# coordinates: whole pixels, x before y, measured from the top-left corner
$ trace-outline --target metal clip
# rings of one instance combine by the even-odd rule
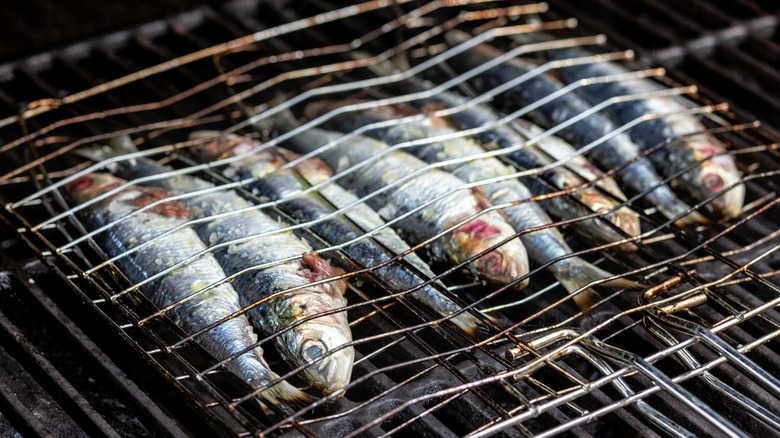
[[[674,303],[664,306],[658,308],[659,312],[670,313],[674,313],[702,305],[707,302],[707,298],[706,294],[702,292],[699,292],[695,294],[686,298],[680,300]]]

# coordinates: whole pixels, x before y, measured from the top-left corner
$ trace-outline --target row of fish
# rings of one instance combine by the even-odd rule
[[[672,186],[697,203],[702,202],[705,213],[717,219],[735,217],[742,208],[745,192],[736,163],[721,141],[707,133],[707,129],[696,116],[689,113],[686,105],[678,98],[651,96],[663,87],[648,79],[591,81],[572,92],[563,93],[529,113],[529,117],[546,128],[560,126],[559,135],[577,147],[596,146],[586,152],[587,157],[604,170],[626,167],[617,174],[624,186],[637,193],[643,193],[645,201],[653,205],[664,215],[682,225],[709,220],[698,211],[693,211],[663,181],[668,177]],[[510,112],[557,94],[568,83],[627,73],[628,68],[613,62],[571,63],[554,71],[559,78],[548,72],[541,73],[537,71],[541,61],[513,58],[485,71],[471,82],[478,91],[486,92],[523,75],[525,80],[496,97],[495,104]],[[454,55],[452,65],[458,71],[467,72],[503,55],[501,51],[485,43]],[[548,59],[569,59],[594,55],[581,47],[543,51]],[[454,29],[446,34],[447,42],[454,46],[467,42],[472,36]],[[616,101],[603,107],[603,113],[596,112],[579,120],[580,115],[611,98]],[[541,34],[530,34],[521,38],[523,42],[548,41],[551,37]],[[638,159],[643,153],[658,148],[645,159]],[[617,128],[623,125],[632,126],[626,134]],[[632,99],[633,94],[643,98]]]
[[[230,158],[222,173],[244,183],[343,252],[318,253],[282,221],[265,213],[234,191],[143,158],[121,161],[107,173],[89,173],[64,187],[90,229],[105,229],[96,239],[132,283],[147,282],[141,290],[188,333],[199,333],[195,340],[263,396],[266,402],[306,403],[311,397],[280,378],[266,363],[255,332],[272,339],[273,345],[310,385],[326,394],[337,392],[349,383],[354,352],[346,311],[344,272],[366,267],[370,277],[424,307],[471,336],[487,330],[486,318],[460,306],[428,265],[409,246],[423,247],[429,260],[440,264],[461,265],[473,279],[520,289],[528,283],[529,261],[550,271],[583,310],[590,308],[593,282],[612,287],[637,288],[643,285],[615,276],[574,255],[552,219],[571,222],[571,230],[595,245],[615,244],[618,250],[635,251],[631,238],[640,234],[638,215],[624,204],[627,198],[615,181],[589,162],[589,158],[604,170],[625,166],[617,175],[624,186],[680,225],[707,220],[675,195],[658,172],[698,203],[712,198],[704,210],[708,216],[733,217],[740,209],[744,193],[735,164],[718,140],[706,133],[696,117],[671,123],[660,117],[618,135],[616,127],[645,114],[678,109],[673,99],[631,101],[567,124],[598,100],[657,88],[642,82],[588,89],[582,96],[569,92],[529,113],[534,121],[548,128],[561,125],[560,138],[543,135],[545,130],[523,119],[507,125],[495,110],[447,90],[411,101],[409,105],[375,105],[367,100],[321,101],[308,104],[303,115],[320,123],[300,130],[301,122],[288,110],[260,119],[259,126],[277,134],[295,131],[280,149],[245,137],[207,132],[192,133],[193,153],[206,162]],[[529,105],[563,88],[557,77],[531,73],[537,64],[515,58],[478,75],[472,85],[484,92],[524,74],[529,78],[495,99],[508,112]],[[466,71],[501,55],[495,48],[483,44],[459,53],[453,65]],[[623,67],[603,63],[595,70],[584,67],[561,69],[561,78],[568,81],[619,72]],[[392,85],[397,93],[415,93],[433,88],[433,84],[413,78]],[[96,161],[129,151],[126,145],[83,152]],[[653,162],[636,157],[668,138],[674,138],[661,154],[650,154]],[[446,35],[452,45],[468,40],[468,35],[453,30]],[[553,53],[559,57],[584,56],[572,50]],[[439,109],[455,109],[442,118],[434,115]],[[498,153],[518,165],[514,167],[495,157]],[[588,145],[587,158],[574,151]],[[472,137],[459,134],[462,129],[472,130]]]

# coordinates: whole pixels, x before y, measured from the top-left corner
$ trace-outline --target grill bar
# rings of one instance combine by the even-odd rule
[[[733,118],[725,106],[700,102],[688,112],[705,115],[716,124],[726,126],[719,134],[737,139],[734,155],[750,165],[749,174],[741,182],[766,184],[767,190],[733,223],[680,232],[650,212],[641,219],[652,228],[633,240],[640,243],[640,253],[619,261],[608,246],[584,249],[575,254],[590,257],[598,257],[612,268],[622,266],[621,275],[643,275],[647,280],[682,272],[690,265],[707,274],[705,280],[688,279],[684,293],[637,307],[618,293],[607,296],[594,307],[594,318],[602,311],[601,320],[591,320],[567,308],[569,301],[560,297],[557,286],[542,287],[534,300],[522,300],[523,306],[507,307],[508,292],[503,288],[479,295],[479,285],[470,285],[458,290],[470,308],[490,306],[501,319],[507,311],[513,316],[499,325],[506,328],[489,340],[474,345],[462,337],[453,336],[436,321],[408,306],[403,297],[399,307],[392,297],[373,298],[372,292],[367,292],[348,308],[356,331],[376,332],[353,342],[364,358],[359,364],[348,395],[382,381],[375,394],[392,391],[372,402],[334,401],[329,409],[361,411],[338,434],[354,435],[366,430],[374,436],[412,430],[420,435],[443,427],[452,412],[474,412],[457,434],[480,436],[514,423],[518,426],[506,434],[543,436],[568,429],[580,437],[594,434],[588,423],[612,412],[637,430],[651,422],[657,430],[681,436],[703,433],[709,426],[703,420],[709,418],[726,433],[741,437],[743,425],[704,402],[693,402],[703,416],[669,415],[656,404],[659,399],[666,401],[659,406],[681,406],[669,397],[674,394],[685,404],[697,399],[710,388],[730,393],[739,409],[772,428],[777,426],[776,414],[760,404],[774,405],[778,384],[760,368],[777,362],[777,356],[769,347],[777,333],[776,288],[769,279],[776,269],[773,251],[764,249],[778,234],[763,218],[776,210],[775,166],[770,156],[774,151],[771,137],[764,141],[765,131],[755,125],[731,126]],[[198,338],[180,333],[174,338],[159,329],[169,324],[163,318],[168,309],[156,309],[137,293],[138,284],[123,283],[118,294],[108,277],[112,264],[94,256],[90,235],[81,229],[72,235],[74,209],[66,206],[57,189],[65,182],[103,166],[86,167],[65,153],[79,146],[106,140],[122,130],[138,138],[140,144],[157,147],[138,154],[159,158],[163,153],[178,152],[169,158],[176,167],[175,173],[205,175],[220,182],[219,189],[244,187],[249,181],[229,183],[219,175],[227,160],[199,167],[185,158],[192,143],[181,140],[182,132],[193,127],[217,127],[225,131],[246,132],[252,121],[318,96],[339,95],[388,84],[387,79],[361,79],[360,64],[351,59],[332,69],[310,70],[289,64],[294,58],[281,56],[270,63],[241,71],[247,56],[224,44],[200,49],[214,42],[208,37],[193,37],[187,26],[218,29],[216,38],[252,41],[255,50],[273,53],[281,46],[285,52],[305,35],[308,24],[262,31],[242,38],[243,29],[231,28],[229,14],[212,11],[182,21],[173,34],[184,52],[157,45],[167,30],[158,26],[156,33],[130,39],[133,49],[104,49],[101,55],[119,67],[120,75],[163,61],[146,73],[104,86],[104,80],[70,60],[62,63],[76,67],[95,95],[77,93],[63,99],[58,86],[47,83],[29,68],[23,80],[56,101],[39,101],[24,113],[34,135],[10,134],[17,128],[12,115],[0,129],[2,137],[15,138],[0,151],[11,154],[33,148],[41,158],[18,170],[11,170],[2,178],[8,187],[17,187],[15,180],[41,182],[32,194],[29,188],[12,199],[8,213],[14,222],[21,222],[27,239],[44,242],[43,249],[76,278],[82,277],[104,290],[89,298],[109,309],[117,306],[128,320],[118,326],[150,337],[153,361],[159,361],[158,369],[173,377],[192,405],[207,412],[221,405],[227,410],[210,418],[216,425],[237,415],[232,431],[278,430],[293,420],[301,420],[298,432],[308,434],[307,430],[329,433],[328,427],[339,422],[335,419],[317,423],[315,412],[297,413],[276,423],[268,422],[241,402],[253,398],[251,392],[233,392],[219,387],[221,362],[199,365],[189,363],[189,340]],[[606,336],[613,342],[639,340],[628,369],[602,351],[595,353],[577,340],[545,351],[534,351],[534,358],[516,368],[500,358],[496,345],[516,345],[520,340],[544,335],[548,329],[575,326],[590,336]],[[388,17],[404,16],[383,32],[362,41],[366,48],[380,47],[397,36],[418,35],[397,47],[403,52],[435,40],[448,25],[463,25],[465,21],[447,21],[446,14],[454,4],[434,2],[419,9],[432,16],[417,19],[412,27],[401,3]],[[683,311],[686,318],[695,321],[710,342],[696,344],[698,338],[684,332],[680,339],[658,334],[673,327],[667,319],[646,319],[642,310],[663,308]],[[650,19],[667,19],[682,34],[694,38],[706,28],[693,19],[681,18],[668,6],[638,2],[651,9]],[[306,49],[301,59],[306,67],[322,60],[340,60],[344,45],[319,38],[316,44],[337,49]],[[719,364],[728,364],[729,373],[748,378],[736,385],[738,394],[710,375],[728,368]],[[433,51],[433,61],[418,63],[412,70],[415,75],[429,68],[434,73],[447,54]],[[268,92],[277,89],[293,95],[286,103],[269,110]],[[387,3],[369,2],[357,16],[381,17]],[[728,15],[706,6],[708,24],[728,25]],[[753,65],[754,59],[726,47],[720,54],[747,66]],[[613,53],[573,62],[598,62],[628,58],[630,53]],[[415,352],[404,359],[390,360],[395,342]],[[659,70],[648,70],[623,77],[600,78],[596,81],[624,80],[632,76],[657,76],[664,73]],[[252,81],[266,72],[283,72],[260,87],[251,87]],[[757,392],[754,401],[741,399],[763,379],[770,392]],[[413,327],[401,315],[401,309],[410,310],[425,321]],[[350,23],[351,11],[344,15],[323,15],[323,22]],[[258,209],[284,210],[284,202],[259,202]],[[546,280],[540,267],[529,274],[536,286],[542,286]],[[507,31],[497,28],[480,38],[504,40]],[[692,87],[678,87],[664,93],[687,94],[698,100]],[[542,366],[512,384],[508,378],[534,366]],[[450,269],[430,281],[442,278],[457,283],[457,271]],[[53,184],[35,172],[68,176]],[[264,147],[273,147],[295,132],[290,132],[266,142]],[[647,362],[645,377],[634,373],[642,356]],[[739,285],[749,281],[762,285],[754,294]],[[730,351],[728,358],[701,358],[713,354],[713,345],[717,351]],[[526,107],[498,122],[505,123],[532,110]],[[207,57],[219,53],[219,68],[208,67]],[[132,89],[140,91],[138,99],[123,100],[121,96]],[[677,382],[697,377],[698,384],[684,389]],[[317,249],[322,254],[340,250],[323,242]],[[599,377],[583,374],[583,363],[598,370]],[[371,105],[413,99],[408,97],[375,100]],[[549,45],[531,49],[520,46],[515,53],[552,49]],[[538,175],[539,171],[520,171],[506,178]],[[249,18],[241,21],[246,28],[256,27],[260,21]],[[467,77],[457,77],[444,83],[459,87]],[[313,89],[301,83],[313,77],[320,81]],[[550,63],[535,74],[561,67],[561,63]],[[176,56],[189,65],[175,65],[165,60]],[[288,229],[305,231],[310,224],[298,223]],[[390,349],[376,349],[371,345],[389,341]],[[224,101],[222,82],[234,97]],[[182,102],[197,103],[195,116]],[[647,118],[622,127],[617,132],[627,131]],[[247,118],[245,111],[252,108],[261,115]],[[643,193],[627,201],[636,205],[642,201]],[[49,207],[51,215],[36,213],[41,206]],[[562,40],[559,44],[589,41],[580,37],[576,40]],[[633,404],[636,417],[621,408]],[[510,405],[511,410],[493,401],[497,397]],[[569,93],[588,84],[582,83],[564,90]],[[9,96],[8,103],[16,106],[22,100]],[[542,135],[548,136],[562,129],[559,125]],[[585,147],[596,148],[607,137]],[[477,97],[474,101],[486,101],[490,94]],[[706,68],[717,67],[709,61],[701,63]],[[169,86],[166,81],[176,78],[177,86]],[[535,340],[518,344],[527,349]],[[285,168],[293,168],[300,160],[288,163]],[[617,103],[613,100],[603,103],[600,108]],[[274,34],[273,40],[265,41],[261,37]],[[517,15],[517,11],[504,10],[503,14]],[[631,96],[626,99],[643,99],[649,96]],[[440,115],[458,110],[448,107]],[[751,434],[761,426],[748,426]],[[446,345],[433,340],[447,338]],[[442,429],[442,436],[451,436],[448,430]],[[554,101],[557,96],[549,96],[544,102]],[[521,335],[516,329],[531,329]],[[147,96],[158,103],[147,104]],[[65,113],[71,120],[62,124]],[[58,138],[60,131],[71,136]],[[713,268],[702,271],[699,264]],[[508,29],[529,30],[528,26]],[[662,113],[651,117],[671,117]],[[428,241],[413,249],[426,247]],[[132,302],[140,298],[142,306]],[[742,355],[751,353],[751,361]],[[370,274],[373,267],[363,267]],[[199,397],[211,400],[204,404]]]
[[[674,72],[674,77],[685,83],[697,83],[704,93],[714,99],[723,100],[725,90],[729,90],[729,100],[738,106],[733,109],[749,120],[759,114],[769,124],[768,129],[778,126],[778,119],[773,115],[780,107],[780,102],[771,89],[777,78],[762,82],[761,77],[767,75],[771,78],[774,74],[767,66],[772,65],[771,59],[762,61],[769,54],[777,55],[778,45],[770,39],[778,25],[777,17],[770,13],[771,8],[765,8],[745,2],[734,4],[729,13],[736,18],[720,25],[702,25],[686,38],[678,35],[668,39],[669,28],[654,20],[640,31],[636,31],[633,7],[608,0],[598,1],[598,6],[589,11],[569,2],[553,0],[554,9],[577,16],[583,25],[592,31],[604,33],[620,46],[636,48],[639,60],[646,64],[663,66]],[[751,54],[749,41],[760,44],[761,50]],[[681,16],[682,12],[669,8],[673,16]],[[617,15],[606,19],[602,11]],[[740,80],[755,75],[757,79],[749,81]],[[730,5],[718,4],[719,9]],[[741,91],[737,92],[734,87],[738,87]]]
[[[171,421],[170,417],[152,402],[150,398],[135,385],[82,331],[70,321],[40,289],[33,287],[28,287],[33,296],[49,314],[59,322],[65,332],[75,334],[72,339],[77,342],[80,348],[97,359],[96,363],[101,367],[104,375],[112,378],[112,384],[127,394],[129,398],[138,408],[146,424],[168,435],[176,437],[185,437],[184,432]]]
[[[70,404],[76,407],[79,411],[70,411],[69,413],[85,426],[86,431],[90,433],[98,433],[102,435],[116,437],[120,435],[100,416],[68,381],[32,346],[4,315],[0,315],[0,325],[7,336],[13,337],[26,352],[30,354],[29,360],[33,361],[39,372],[44,372],[50,381],[50,387],[56,388],[61,392],[57,396],[66,398]]]
[[[171,436],[186,436],[178,426],[165,414],[82,332],[30,280],[24,291],[31,296],[21,299],[19,304],[4,298],[5,309],[14,310],[14,318],[25,322],[20,327],[4,315],[2,321],[8,361],[22,374],[33,377],[26,379],[19,377],[7,380],[4,393],[7,407],[13,407],[8,412],[16,411],[22,419],[14,424],[29,427],[42,434],[80,436],[82,430],[116,436],[117,432],[128,433],[126,427],[133,427],[136,433],[146,430]],[[144,427],[137,423],[130,426],[119,423],[122,415],[132,415],[144,421]],[[37,382],[43,387],[31,398],[19,399],[29,395],[28,382]],[[99,383],[111,386],[113,394],[96,392],[90,388]],[[39,413],[48,410],[45,421],[30,422],[28,417],[34,412]],[[53,333],[64,333],[68,335],[56,340],[46,339]],[[66,368],[79,362],[82,374]],[[14,275],[9,285],[21,290]],[[30,313],[39,315],[33,326],[30,320]],[[67,349],[68,358],[62,358],[61,349]],[[77,420],[81,428],[71,421],[71,417]],[[123,428],[115,429],[117,423]],[[64,370],[65,376],[58,370]]]

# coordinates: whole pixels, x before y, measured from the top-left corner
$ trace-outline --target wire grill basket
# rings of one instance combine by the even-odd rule
[[[0,120],[4,216],[51,269],[66,279],[92,310],[106,316],[127,341],[227,435],[286,433],[323,436],[391,435],[396,434],[487,436],[499,432],[509,436],[588,435],[602,426],[650,435],[696,436],[702,434],[745,436],[780,432],[780,382],[774,375],[778,362],[775,338],[780,332],[777,243],[777,140],[757,122],[740,120],[723,104],[708,102],[693,86],[681,85],[666,77],[664,69],[651,69],[632,61],[633,53],[600,47],[605,37],[578,31],[575,20],[560,16],[543,3],[508,5],[463,0],[428,2],[370,1],[294,20],[281,13],[289,23],[268,28],[235,8],[237,23],[260,31],[236,38],[215,25],[216,17],[181,16],[173,33],[150,24],[129,38],[39,61],[46,64],[67,64],[71,78],[37,76],[51,96],[38,96],[21,111]],[[619,62],[631,67],[632,73],[581,81],[561,90],[562,95],[596,83],[648,77],[667,86],[653,96],[685,95],[690,107],[682,112],[702,117],[708,131],[723,141],[738,164],[748,195],[737,218],[681,228],[662,216],[636,192],[623,202],[640,214],[641,234],[596,247],[570,233],[574,223],[606,216],[597,210],[578,219],[551,223],[563,231],[575,254],[615,274],[649,285],[641,292],[597,287],[599,299],[584,313],[543,266],[532,266],[527,287],[521,291],[476,282],[461,273],[468,260],[455,267],[434,266],[436,277],[421,279],[424,284],[444,283],[443,292],[489,328],[476,339],[457,330],[448,317],[437,316],[410,299],[411,290],[399,291],[377,279],[378,266],[362,266],[344,251],[347,245],[330,242],[312,230],[312,223],[294,219],[287,207],[289,199],[267,200],[248,189],[253,180],[233,180],[224,172],[235,157],[201,163],[190,150],[204,140],[187,137],[195,129],[241,134],[256,141],[257,149],[273,149],[319,122],[305,122],[297,131],[269,132],[257,128],[257,122],[288,108],[299,114],[305,104],[324,98],[360,98],[355,108],[411,103],[425,94],[394,95],[390,86],[409,77],[426,77],[438,84],[429,94],[451,89],[469,97],[471,104],[484,103],[528,79],[521,77],[483,94],[471,88],[480,71],[456,74],[450,60],[459,49],[485,42],[507,50],[507,56],[536,57],[556,48],[586,46],[595,51],[591,57],[545,62],[534,74],[555,71],[570,63]],[[158,308],[139,291],[143,284],[129,282],[113,263],[145,247],[110,257],[92,240],[104,230],[88,230],[62,190],[68,182],[137,157],[149,157],[173,169],[149,180],[192,174],[217,184],[212,190],[235,190],[254,203],[252,207],[293,225],[288,228],[311,241],[320,255],[348,260],[356,269],[323,282],[349,279],[347,310],[357,356],[350,385],[305,407],[279,406],[263,410],[255,402],[262,390],[252,390],[225,369],[229,359],[217,361],[196,343],[199,333],[185,333],[168,318],[170,308]],[[95,163],[73,152],[109,141],[127,135],[141,151]],[[399,75],[376,76],[369,67],[401,56],[410,63]],[[474,38],[452,49],[443,43],[442,34],[453,28],[469,31]],[[301,386],[298,374],[266,347],[270,363],[283,377]],[[518,44],[512,36],[547,31],[559,39],[539,44]],[[550,96],[498,120],[508,125],[558,96]],[[652,114],[605,135],[600,142],[651,119],[674,117],[678,114]],[[55,94],[59,80],[87,84],[81,90]],[[517,168],[510,178],[541,178],[542,170]],[[595,110],[624,101],[647,99],[650,95],[633,95],[602,102]],[[548,195],[561,198],[594,185],[589,183]],[[354,241],[375,239],[378,230],[365,229]],[[411,249],[421,254],[440,234]],[[230,41],[214,45],[198,31]],[[617,247],[633,243],[639,250],[628,255]],[[556,135],[564,126],[552,126],[538,137]],[[465,191],[489,182],[476,182],[459,188]],[[702,212],[711,198],[691,207]],[[403,263],[408,253],[397,254],[393,263]],[[619,176],[625,166],[603,171]],[[267,347],[276,334],[257,341]],[[300,160],[291,160],[282,167],[294,169]],[[439,108],[439,116],[461,109]],[[504,158],[500,149],[484,154]],[[171,198],[142,207],[150,210]],[[506,60],[498,57],[485,70]]]

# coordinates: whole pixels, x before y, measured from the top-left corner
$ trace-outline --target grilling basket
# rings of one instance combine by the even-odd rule
[[[721,20],[715,34],[676,12],[660,4],[635,17],[638,28],[624,31],[628,6],[614,6],[603,16],[570,4],[465,0],[421,2],[376,0],[357,4],[226,2],[8,66],[1,96],[5,112],[0,120],[0,189],[5,236],[3,285],[8,292],[0,316],[4,339],[16,339],[15,353],[59,405],[37,419],[31,401],[18,399],[13,381],[0,385],[4,409],[13,427],[39,435],[282,436],[773,436],[780,433],[778,275],[777,137],[772,93],[761,92],[768,67],[760,67],[733,102],[726,103],[728,73],[697,73],[732,54],[750,68],[761,56],[754,48],[766,43],[768,56],[779,54],[777,41],[761,40],[775,23],[764,6],[750,2],[734,20],[718,5],[703,6],[700,19]],[[117,409],[78,394],[68,370],[63,376],[50,362],[78,360],[88,350],[96,379],[117,394]],[[34,331],[37,310],[77,335],[59,344],[67,353],[39,354]],[[665,22],[684,43],[653,51],[639,35],[659,33],[652,21]],[[751,50],[712,45],[738,36]],[[40,331],[61,331],[55,323],[42,322]],[[123,416],[138,419],[120,427]]]

